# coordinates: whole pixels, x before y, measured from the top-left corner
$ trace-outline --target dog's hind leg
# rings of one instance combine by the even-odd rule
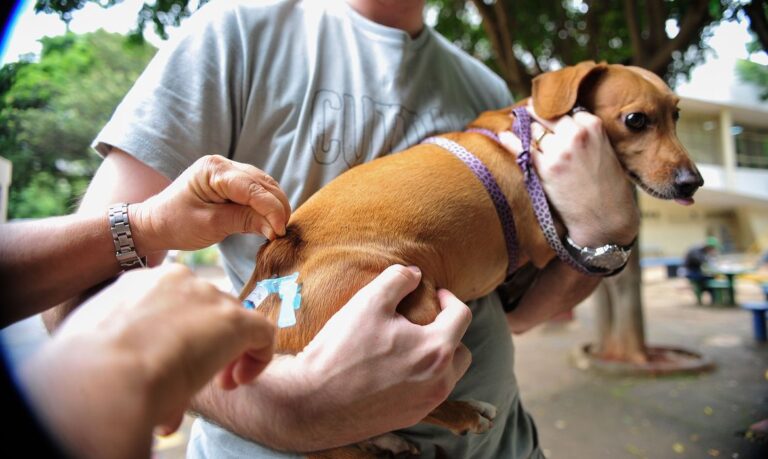
[[[456,434],[481,433],[487,432],[493,425],[492,421],[496,415],[496,408],[488,403],[477,401],[459,401],[447,400],[433,410],[423,422],[441,426],[450,430]],[[425,277],[416,289],[404,299],[398,307],[398,311],[412,322],[424,325],[433,322],[441,310],[434,282]]]
[[[487,403],[473,400],[467,401],[462,401],[446,400],[428,415],[423,422],[432,424],[447,428],[457,435],[463,435],[469,432],[476,433],[486,433],[493,425],[493,420],[497,413],[496,407]]]

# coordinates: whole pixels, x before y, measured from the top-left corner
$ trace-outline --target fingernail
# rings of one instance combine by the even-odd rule
[[[268,240],[272,240],[275,238],[274,233],[270,225],[268,224],[264,224],[261,228],[261,234],[267,238]]]
[[[421,275],[421,270],[416,266],[410,265],[412,266],[407,266],[407,270],[408,269],[417,275]]]

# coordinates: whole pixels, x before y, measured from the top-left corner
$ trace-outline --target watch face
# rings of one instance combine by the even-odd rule
[[[623,265],[628,257],[628,253],[626,253],[617,247],[611,247],[600,253],[591,255],[586,257],[585,261],[588,265],[608,270],[612,270],[617,269]]]

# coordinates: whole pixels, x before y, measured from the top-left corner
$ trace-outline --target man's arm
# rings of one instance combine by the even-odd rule
[[[397,305],[420,281],[420,271],[395,265],[386,270],[330,319],[308,346],[299,355],[278,357],[259,378],[249,385],[227,392],[210,385],[193,400],[193,408],[218,424],[242,436],[280,450],[295,451],[315,451],[357,442],[370,437],[416,424],[445,399],[470,365],[471,355],[460,341],[471,320],[471,311],[448,291],[438,291],[442,311],[431,325],[421,326],[412,323],[396,312]]]
[[[121,199],[127,202],[139,202],[167,186],[170,181],[155,171],[131,172],[140,162],[123,153],[112,153],[106,158],[91,183],[77,214],[68,216],[2,225],[0,232],[0,296],[4,305],[2,321],[4,325],[42,311],[77,295],[117,275],[120,270],[115,254],[107,216],[107,205]],[[121,195],[112,201],[102,200],[104,190],[120,183],[118,173],[121,169],[130,174],[131,180],[121,187]],[[56,318],[50,324],[57,323],[66,315],[57,310],[47,314]],[[138,234],[134,234],[134,240],[140,242],[143,238]],[[152,259],[162,259],[163,253],[157,253]],[[141,254],[150,255],[142,249]]]
[[[576,271],[558,259],[554,259],[540,272],[533,283],[526,291],[515,309],[505,315],[511,332],[518,334],[522,333],[550,319],[560,313],[570,310],[590,295],[600,282],[600,278],[587,276]]]
[[[271,238],[284,232],[290,209],[287,198],[273,179],[253,166],[236,163],[217,156],[204,157],[194,163],[173,182],[148,166],[124,152],[114,149],[106,156],[90,184],[77,214],[54,221],[43,220],[39,229],[28,233],[20,247],[16,239],[2,238],[0,252],[11,254],[0,262],[0,272],[13,272],[12,278],[19,283],[11,289],[15,304],[24,304],[32,300],[38,310],[84,291],[116,275],[119,269],[106,216],[108,205],[119,202],[130,203],[128,209],[133,238],[139,255],[148,257],[149,265],[160,263],[169,249],[192,250],[207,247],[220,241],[230,234],[241,232],[261,233]],[[80,302],[77,298],[45,312],[43,317],[49,330],[55,328]],[[55,226],[65,233],[62,238],[51,238],[45,231],[46,226]],[[38,286],[40,281],[45,287],[39,295],[33,288],[20,288],[31,285]],[[29,228],[24,224],[13,229],[16,234]]]

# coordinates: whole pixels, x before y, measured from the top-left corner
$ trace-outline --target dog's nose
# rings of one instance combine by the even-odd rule
[[[705,183],[698,171],[692,170],[685,168],[681,168],[676,171],[675,178],[675,190],[678,197],[683,197],[687,198],[692,196],[697,190],[700,187]]]

